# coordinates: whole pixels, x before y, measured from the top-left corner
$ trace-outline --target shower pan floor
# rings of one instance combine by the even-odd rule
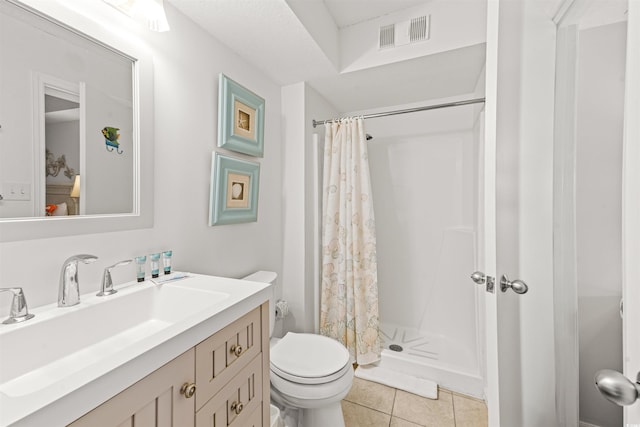
[[[480,374],[478,357],[470,350],[465,348],[462,343],[457,343],[443,336],[434,334],[414,328],[409,328],[388,323],[383,323],[380,327],[383,349],[381,359],[378,366],[401,373],[433,381],[448,389],[477,397],[483,397],[483,380]]]
[[[382,324],[380,327],[381,337],[383,341],[383,347],[406,355],[433,360],[439,360],[440,350],[440,339],[436,336],[431,336],[416,329],[407,328],[389,324]]]

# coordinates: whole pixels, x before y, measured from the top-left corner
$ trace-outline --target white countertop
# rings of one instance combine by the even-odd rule
[[[138,283],[132,282],[116,287],[119,293],[108,297],[97,297],[93,294],[83,295],[79,305],[68,308],[60,308],[53,304],[29,310],[36,315],[33,319],[14,325],[0,325],[0,421],[1,427],[37,426],[62,426],[68,424],[167,363],[254,308],[268,300],[271,293],[269,284],[211,276],[192,274],[189,278],[157,285],[149,281]],[[49,322],[79,310],[98,310],[113,307],[105,304],[111,298],[137,298],[136,303],[144,303],[137,294],[145,296],[149,289],[159,286],[195,290],[224,296],[209,305],[197,304],[176,322],[147,322],[137,333],[135,328],[126,331],[126,339],[109,339],[71,352],[29,372],[25,372],[16,377],[11,377],[11,368],[2,354],[9,345],[14,346],[17,337],[29,337],[27,352],[47,351],[38,347],[38,340],[29,335],[29,330],[37,330],[37,322]],[[93,327],[104,327],[129,314],[119,312],[113,313],[105,312],[103,325],[83,325],[83,333],[91,334]],[[55,334],[63,334],[68,331],[60,330]]]

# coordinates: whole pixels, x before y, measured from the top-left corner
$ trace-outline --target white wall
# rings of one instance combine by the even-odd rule
[[[314,332],[316,328],[319,299],[316,296],[319,273],[314,270],[315,260],[319,253],[314,244],[317,231],[314,222],[314,217],[318,194],[314,174],[317,170],[315,163],[317,147],[313,143],[313,134],[318,132],[322,141],[324,137],[321,127],[314,129],[311,124],[313,119],[320,120],[338,116],[337,111],[331,104],[304,82],[282,87],[283,142],[284,146],[283,159],[284,174],[283,179],[283,214],[284,240],[283,244],[284,258],[281,277],[282,289],[282,298],[290,302],[291,312],[282,325],[286,331]]]
[[[85,214],[133,213],[133,191],[135,154],[134,150],[133,107],[131,97],[132,90],[127,65],[114,80],[127,83],[121,90],[123,94],[114,93],[111,89],[105,90],[101,82],[86,82],[86,99],[85,162],[80,184],[84,187],[85,202]],[[118,148],[109,147],[111,151],[107,150],[105,139],[101,132],[104,127],[115,127],[119,129]]]
[[[626,23],[617,23],[580,31],[579,38],[577,112],[576,201],[577,264],[579,323],[579,346],[580,420],[604,427],[622,426],[622,408],[605,400],[593,386],[594,374],[601,369],[622,370],[622,320],[619,315],[619,303],[622,296],[622,239],[621,235],[622,203],[622,144],[626,42]]]
[[[283,255],[284,261],[281,274],[282,296],[291,305],[290,315],[284,319],[284,328],[288,331],[305,331],[309,328],[305,320],[304,304],[307,287],[305,280],[305,253],[299,249],[305,247],[305,231],[304,227],[305,211],[304,201],[305,193],[304,183],[306,142],[304,136],[304,97],[305,83],[299,83],[282,88],[283,139],[284,143],[283,162],[284,171],[283,176]]]
[[[29,305],[34,306],[56,302],[61,264],[69,255],[91,252],[100,258],[96,263],[80,266],[81,293],[98,291],[103,268],[120,260],[165,249],[173,249],[174,269],[233,277],[240,277],[259,269],[278,271],[282,265],[282,167],[281,98],[280,87],[176,11],[169,3],[165,1],[171,32],[154,34],[144,29],[119,28],[119,33],[132,42],[146,45],[154,59],[155,103],[155,144],[154,226],[150,229],[0,243],[0,286],[23,286]],[[257,161],[261,163],[258,221],[251,223],[209,227],[208,218],[212,151],[226,151],[217,148],[218,75],[222,72],[266,99],[264,158],[258,159],[229,152],[233,156]],[[115,285],[135,278],[134,266],[126,266],[113,270]],[[0,315],[8,314],[9,302],[3,295],[0,305]],[[104,16],[93,16],[97,21],[104,20]]]

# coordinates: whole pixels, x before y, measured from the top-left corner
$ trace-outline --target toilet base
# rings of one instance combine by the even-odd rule
[[[299,426],[304,427],[325,427],[329,426],[336,427],[345,427],[345,424],[340,401],[325,406],[321,408],[307,409],[299,409]]]
[[[296,406],[293,402],[289,402],[285,399],[277,391],[271,390],[271,401],[280,408],[285,415],[292,411],[297,421],[297,425],[288,425],[285,427],[345,427],[344,419],[341,404],[341,399],[345,396],[340,396],[339,400],[310,408]]]

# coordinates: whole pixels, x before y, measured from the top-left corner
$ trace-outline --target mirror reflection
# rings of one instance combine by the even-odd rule
[[[8,1],[0,0],[0,54],[3,62],[0,78],[0,169],[3,173],[0,177],[0,219],[81,215],[128,214],[136,213],[135,169],[138,146],[134,106],[134,60],[118,51]]]
[[[45,153],[46,199],[45,214],[49,216],[76,215],[80,213],[79,205],[80,181],[80,107],[78,94],[69,94],[63,97],[45,94]]]

